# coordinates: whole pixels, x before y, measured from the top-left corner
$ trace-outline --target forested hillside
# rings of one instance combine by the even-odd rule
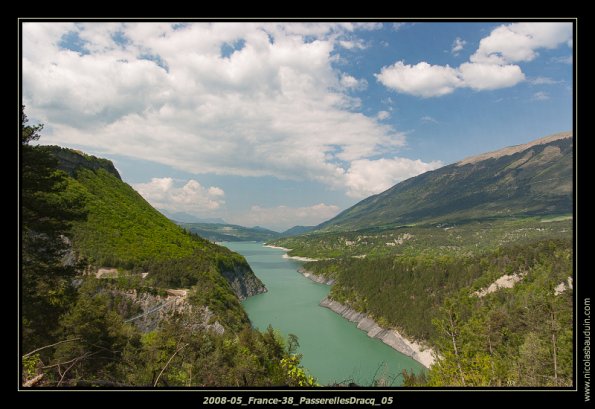
[[[266,241],[274,239],[280,236],[279,233],[266,229],[258,227],[254,227],[250,228],[241,226],[221,223],[191,223],[175,222],[189,231],[197,234],[209,240],[221,242],[224,241]]]
[[[302,385],[315,383],[299,366],[294,343],[288,343],[271,328],[262,333],[252,329],[239,299],[263,291],[264,287],[241,256],[184,230],[163,216],[121,179],[111,162],[74,151],[57,147],[33,146],[29,143],[39,138],[42,127],[29,125],[23,112],[21,145],[22,187],[21,218],[22,222],[21,275],[22,382],[24,386],[213,386]],[[146,316],[153,316],[153,325],[146,325]]]
[[[383,327],[396,329],[408,338],[430,344],[438,359],[425,377],[406,376],[406,385],[455,386],[568,386],[572,384],[572,306],[573,294],[572,139],[570,133],[562,133],[521,145],[483,154],[404,181],[382,193],[368,198],[304,235],[274,240],[273,244],[291,249],[289,255],[315,258],[320,261],[305,264],[305,269],[334,281],[330,298],[367,314]]]
[[[568,240],[543,240],[528,244],[507,246],[473,256],[409,254],[360,259],[346,258],[306,264],[305,268],[317,274],[336,279],[331,291],[331,298],[370,315],[383,327],[397,329],[412,339],[429,341],[443,358],[430,371],[430,384],[434,386],[448,385],[471,386],[542,385],[572,385],[572,291],[568,291],[568,283],[572,276],[572,242]],[[513,288],[504,288],[482,295],[482,291],[504,275],[520,278]],[[453,341],[457,344],[458,351],[453,350]]]

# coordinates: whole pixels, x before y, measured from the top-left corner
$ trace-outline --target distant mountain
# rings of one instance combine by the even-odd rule
[[[171,212],[164,209],[158,209],[160,212],[172,221],[188,223],[218,223],[225,224],[226,222],[221,218],[200,218],[188,213],[182,212]]]
[[[370,228],[388,228],[401,225],[488,219],[513,216],[559,214],[572,213],[572,169],[573,141],[571,132],[564,132],[539,139],[526,144],[514,146],[468,158],[453,164],[408,179],[379,194],[369,197],[317,227],[317,231],[343,231]]]
[[[315,226],[301,226],[297,225],[299,226],[294,226],[280,234],[281,237],[288,237],[302,234],[306,233],[315,229]]]
[[[185,223],[177,222],[178,225],[209,240],[214,241],[266,241],[275,239],[281,236],[279,233],[268,229],[257,226],[250,228],[237,225],[218,223]]]

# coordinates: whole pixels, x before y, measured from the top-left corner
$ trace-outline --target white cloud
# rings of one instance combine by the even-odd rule
[[[422,116],[420,119],[422,122],[438,124],[439,123],[435,118],[425,115],[427,116]]]
[[[150,203],[155,207],[170,211],[174,211],[187,212],[196,215],[203,215],[218,209],[226,203],[224,199],[225,193],[221,188],[217,187],[204,188],[198,181],[192,179],[188,180],[183,186],[176,187],[172,178],[152,178],[150,182],[134,184],[133,187]]]
[[[361,102],[348,93],[354,88],[363,87],[365,83],[337,70],[331,63],[340,41],[357,41],[357,31],[379,28],[375,24],[261,23],[194,23],[179,27],[169,23],[83,24],[25,23],[23,27],[23,97],[30,116],[49,125],[43,143],[84,146],[104,154],[119,154],[156,162],[189,172],[257,176],[270,175],[284,179],[319,181],[335,188],[346,188],[345,175],[351,161],[393,154],[404,144],[404,135],[388,125],[354,110]],[[66,34],[79,40],[87,54],[59,47]],[[231,44],[244,44],[223,57],[222,46]]]
[[[469,87],[475,90],[490,90],[509,87],[513,86],[524,80],[524,75],[518,65],[500,65],[476,63],[464,63],[459,68],[460,75],[466,87]]]
[[[268,226],[279,231],[283,231],[295,225],[317,225],[333,217],[338,214],[340,210],[338,206],[321,203],[315,205],[304,207],[296,207],[284,206],[270,207],[252,206],[248,212],[228,218],[231,223],[247,226]]]
[[[549,100],[550,98],[549,94],[546,92],[540,91],[533,94],[532,100],[538,101],[542,101]]]
[[[478,91],[496,89],[514,86],[525,79],[520,66],[512,63],[526,62],[537,58],[539,48],[552,49],[572,39],[572,23],[514,23],[497,27],[486,37],[481,40],[479,47],[469,60],[456,68],[448,66],[432,65],[426,62],[421,62],[415,65],[406,65],[400,61],[391,66],[384,66],[376,77],[382,84],[399,92],[424,97],[434,97],[446,95],[458,88],[471,88]],[[452,53],[459,52],[465,44],[458,37],[452,47]]]
[[[367,31],[372,31],[382,29],[383,25],[383,23],[377,22],[355,22],[357,23],[352,23],[352,25],[355,29],[359,29]]]
[[[366,80],[365,79],[361,79],[359,80],[352,76],[347,74],[342,74],[340,81],[340,84],[344,87],[349,89],[358,90],[364,90],[367,88],[368,84]]]
[[[454,41],[452,45],[451,53],[456,56],[463,50],[467,42],[459,37],[457,37]]]
[[[339,43],[342,47],[349,50],[356,49],[362,50],[367,48],[367,46],[364,41],[360,39],[355,39],[357,40],[340,40]]]
[[[539,48],[553,49],[573,38],[572,37],[572,23],[544,22],[532,22],[530,23],[516,23],[499,26],[492,31],[489,36],[482,39],[478,49],[469,59],[473,62],[479,63],[502,64],[530,61],[537,57]]]
[[[380,120],[384,120],[389,118],[390,117],[390,113],[387,111],[379,111],[376,116],[377,119]]]
[[[547,77],[536,77],[528,79],[528,82],[532,85],[551,85],[556,84],[561,82],[562,81],[557,81],[551,78]]]
[[[394,31],[398,31],[403,28],[408,24],[406,23],[392,23],[391,28]]]
[[[403,61],[399,61],[391,66],[383,67],[380,73],[374,75],[383,85],[401,92],[423,97],[432,97],[445,95],[450,93],[461,84],[461,80],[458,76],[456,70],[448,66],[431,65],[425,62],[421,62],[415,65],[406,65]]]
[[[443,165],[440,161],[434,161],[427,163],[420,160],[414,160],[396,157],[398,158],[371,160],[365,159],[353,161],[349,170],[346,176],[349,196],[355,198],[363,198],[373,194],[379,193],[406,179],[437,168]]]

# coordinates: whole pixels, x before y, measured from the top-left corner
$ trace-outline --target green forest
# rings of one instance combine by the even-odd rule
[[[65,148],[36,146],[31,143],[39,139],[43,125],[30,125],[23,110],[21,125],[21,297],[21,382],[24,387],[102,387],[241,386],[313,386],[317,383],[301,366],[294,336],[287,340],[270,327],[263,332],[252,329],[238,297],[225,275],[233,270],[255,291],[263,287],[243,257],[184,230],[153,209],[139,194],[121,180],[111,162]],[[143,313],[142,294],[149,294],[157,299],[167,300],[167,290],[182,288],[188,292],[182,306],[158,323],[157,327],[148,331],[137,324],[135,317]],[[111,268],[108,278],[95,278],[99,268]]]
[[[568,280],[573,274],[572,216],[564,215],[503,218],[493,220],[401,226],[397,228],[370,228],[362,230],[335,232],[314,231],[305,235],[275,240],[273,244],[292,249],[288,254],[316,258],[320,261],[304,264],[306,270],[335,280],[330,293],[331,298],[370,316],[384,328],[394,328],[407,337],[427,344],[439,355],[436,362],[424,376],[405,374],[405,386],[572,386],[572,290],[568,291]],[[522,277],[512,288],[502,288],[479,297],[479,293],[504,275]]]
[[[308,263],[305,268],[317,274],[335,278],[330,297],[370,315],[383,327],[395,328],[415,340],[428,340],[441,357],[430,369],[428,379],[416,380],[412,384],[436,386],[568,386],[572,384],[572,290],[555,295],[555,288],[572,276],[572,241],[544,240],[528,244],[505,247],[476,256],[419,256],[399,255],[366,259],[343,259]],[[504,274],[523,274],[523,279],[512,288],[499,290],[480,297],[475,294]]]

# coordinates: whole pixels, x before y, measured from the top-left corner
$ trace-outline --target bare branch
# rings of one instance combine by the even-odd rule
[[[44,374],[45,373],[40,373],[42,374],[39,374],[33,378],[23,383],[23,387],[31,387],[38,383],[43,378]]]
[[[157,387],[156,386],[161,376],[164,371],[168,366],[177,353],[190,344],[187,343],[180,347],[179,347],[169,359],[168,361],[159,374],[157,378],[154,383],[153,387]]]
[[[58,386],[60,386],[64,378],[70,369],[78,362],[82,360],[91,354],[86,353],[86,354],[83,355],[79,357],[65,370],[60,379],[57,385]]]
[[[33,354],[42,350],[56,346],[63,343],[75,341],[82,339],[79,337],[75,338],[60,341],[56,343],[49,345],[44,346],[36,349],[28,353],[23,355],[23,358],[25,358]]]

